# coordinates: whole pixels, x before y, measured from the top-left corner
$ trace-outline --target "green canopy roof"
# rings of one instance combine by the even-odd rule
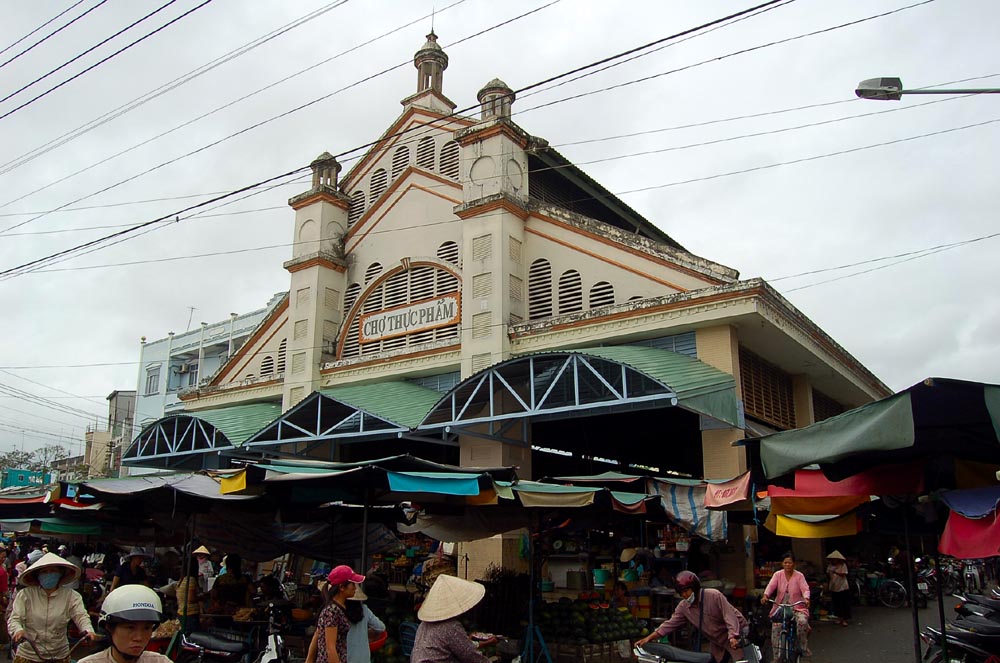
[[[281,413],[281,404],[268,402],[233,406],[210,410],[186,412],[182,416],[190,416],[201,420],[221,431],[234,446],[239,446],[251,436],[278,417]]]
[[[712,417],[735,426],[741,425],[739,419],[734,377],[697,359],[664,349],[640,346],[621,345],[569,350],[590,356],[598,357],[624,364],[654,379],[671,388],[677,396],[680,406]]]
[[[341,386],[320,390],[323,395],[388,421],[410,428],[415,428],[432,408],[443,396],[440,392],[412,383],[401,381],[386,382]]]

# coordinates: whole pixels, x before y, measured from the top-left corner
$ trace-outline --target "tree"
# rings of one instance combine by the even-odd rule
[[[32,452],[14,450],[4,453],[0,453],[0,468],[21,469],[38,472],[49,471],[54,461],[69,456],[68,450],[59,445],[53,444],[44,446]]]

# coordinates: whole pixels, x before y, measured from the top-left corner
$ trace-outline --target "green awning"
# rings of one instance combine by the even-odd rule
[[[43,533],[54,533],[88,535],[101,535],[101,525],[97,523],[87,523],[55,517],[39,518],[5,519],[0,522],[0,527],[4,531],[28,533],[32,527],[38,526],[36,531]]]
[[[281,414],[281,403],[255,403],[208,410],[185,412],[181,415],[196,418],[210,424],[223,433],[233,446],[239,446],[253,435],[275,419]]]
[[[405,381],[383,382],[341,386],[320,390],[320,394],[385,420],[407,428],[415,428],[433,407],[443,396],[440,392]]]
[[[741,426],[738,410],[735,380],[733,376],[697,359],[664,349],[640,346],[621,345],[592,348],[584,348],[570,351],[614,361],[628,366],[669,387],[677,396],[680,406],[735,426]]]

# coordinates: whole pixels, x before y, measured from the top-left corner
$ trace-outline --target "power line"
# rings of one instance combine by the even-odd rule
[[[362,79],[319,98],[247,127],[226,136],[203,146],[126,178],[95,192],[88,194],[56,208],[57,210],[87,199],[100,194],[143,176],[171,164],[204,151],[243,134],[289,115],[326,99],[334,95],[358,85],[369,80],[373,79],[410,62],[407,61],[393,67],[381,71]],[[527,16],[544,8],[555,4],[562,0],[552,0],[548,4],[525,13],[513,19],[508,20],[495,25],[473,36],[479,35],[507,24],[514,20]],[[47,215],[45,213],[7,227],[0,231],[0,235],[9,231],[33,222]],[[152,138],[145,142],[149,142],[165,135],[179,128],[224,108],[223,106],[186,123]],[[21,196],[20,198],[10,201],[3,206],[24,198],[25,196]],[[364,44],[344,52],[349,52],[364,45]],[[231,105],[241,100],[241,98],[229,104]],[[368,43],[382,37],[379,37],[364,43]],[[43,188],[50,186],[56,182],[53,182]],[[83,170],[90,169],[90,165]],[[246,95],[251,96],[257,92]]]
[[[18,379],[49,389],[73,398],[77,398],[99,404],[103,406],[105,403],[98,401],[94,401],[92,398],[80,396],[64,390],[21,376],[1,370],[0,371]],[[55,398],[51,396],[47,398]]]
[[[129,49],[186,17],[201,8],[212,2],[214,0],[204,0],[200,4],[145,35],[112,53],[67,79],[0,116],[0,121],[30,105],[72,81],[80,77]],[[152,13],[154,14],[178,0],[169,0],[164,6]],[[0,101],[11,98],[12,94]]]
[[[784,2],[784,0],[771,0],[762,4],[722,18],[711,21],[700,26],[683,31],[667,37],[662,38],[641,46],[630,49],[616,55],[610,56],[583,66],[574,69],[522,88],[517,92],[522,92],[533,89],[592,68],[600,66],[619,58],[628,56],[663,43],[667,41],[691,34],[696,32],[734,19],[747,14],[758,11],[766,7]],[[83,248],[102,243],[107,239],[129,233],[139,228],[148,226],[167,217],[162,217],[161,219],[138,226],[134,228],[125,230],[108,237],[96,240],[43,258],[0,272],[0,277],[9,278],[16,275],[23,270],[39,265],[45,264],[53,258],[75,252]],[[203,147],[184,156],[188,156],[199,151],[206,149],[236,135],[238,135],[263,124],[285,116],[315,103],[331,95],[327,95],[274,117],[240,131],[216,142]],[[935,0],[922,0],[924,1],[904,8],[853,21],[820,31],[809,33],[811,35],[860,23],[869,20],[882,17],[905,9],[933,2]],[[359,151],[370,147],[389,138],[389,136],[384,136],[379,139],[348,151],[341,154],[343,157]],[[184,157],[182,156],[148,170],[102,190],[105,191],[124,182],[133,179],[151,171],[178,160]],[[448,116],[442,118],[442,120],[457,116],[461,113],[476,107],[472,106],[461,111],[457,111]],[[403,135],[412,131],[414,127],[403,131],[397,132],[396,136]],[[30,219],[5,230],[9,230],[28,223],[34,219]],[[492,26],[494,27],[466,38],[468,39],[487,31],[493,29],[498,26]],[[777,43],[782,43],[796,38],[792,38],[778,42],[772,42],[770,45]],[[749,49],[745,49],[743,52],[765,47],[760,46]],[[545,7],[542,7],[527,13],[532,13]],[[71,203],[67,203],[67,205],[77,202],[82,199],[78,199]],[[382,75],[380,72],[372,76]],[[424,127],[415,127],[421,129],[427,129]],[[636,190],[628,193],[636,192],[640,190]]]
[[[117,118],[169,92],[222,65],[243,55],[264,44],[344,4],[350,0],[340,0],[322,7],[229,52],[124,104],[9,161],[0,166],[0,175],[23,165],[46,153],[71,141],[108,122]]]
[[[82,18],[108,1],[109,0],[101,0],[100,2],[83,13],[41,39],[4,62],[0,65],[0,69],[49,39]],[[44,23],[16,41],[3,49],[0,53],[1,54],[12,48],[49,24],[62,16],[83,2],[85,0],[79,0],[69,7]]]
[[[66,61],[55,68],[40,76],[4,97],[0,98],[0,103],[8,100],[25,90],[42,81],[105,44],[132,28],[170,6],[178,0],[168,0],[168,2],[129,25]]]

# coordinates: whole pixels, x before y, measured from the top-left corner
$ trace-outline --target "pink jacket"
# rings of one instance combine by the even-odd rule
[[[772,577],[764,591],[764,595],[778,603],[793,603],[810,600],[810,590],[804,575],[798,571],[794,571],[790,580],[784,570],[779,570]],[[809,613],[808,605],[800,604],[794,608],[797,612]],[[773,605],[769,614],[773,615],[778,609],[778,605]]]

